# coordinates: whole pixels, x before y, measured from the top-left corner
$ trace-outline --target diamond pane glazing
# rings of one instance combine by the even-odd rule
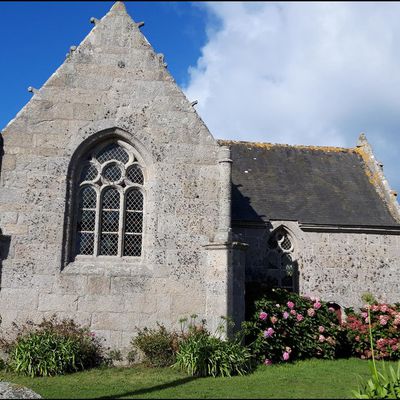
[[[143,194],[138,190],[132,190],[127,193],[126,200],[126,210],[131,211],[142,211],[143,209]]]
[[[80,208],[95,209],[96,207],[96,192],[93,187],[88,186],[86,186],[80,190]]]
[[[89,231],[93,232],[95,228],[95,220],[96,214],[95,210],[82,210],[81,213],[80,218],[78,222],[78,231]]]
[[[142,172],[141,168],[137,165],[132,165],[128,170],[127,172],[127,176],[130,181],[137,184],[143,185],[144,181],[143,173]]]
[[[105,167],[102,174],[104,178],[112,182],[115,182],[120,180],[122,175],[122,172],[119,166],[115,164],[111,164],[106,167]]]
[[[112,160],[116,160],[121,162],[125,164],[129,161],[129,156],[127,152],[120,146],[117,144],[113,143],[105,147],[97,156],[97,160],[102,164],[108,161]]]
[[[94,165],[90,164],[90,165],[85,166],[82,171],[81,176],[80,182],[88,181],[92,181],[93,180],[97,177],[98,173],[98,171],[96,167]]]
[[[124,238],[124,246],[123,255],[126,256],[135,256],[137,257],[141,255],[142,241],[142,236],[140,235],[125,235]]]
[[[284,236],[284,237],[280,243],[280,247],[284,250],[289,251],[292,247],[292,246],[291,242],[287,236]]]
[[[102,222],[101,224],[102,232],[118,232],[119,228],[119,212],[117,211],[103,211],[102,214]]]
[[[104,209],[119,210],[120,204],[120,194],[116,189],[112,188],[110,188],[105,191],[103,195],[102,208]]]
[[[129,212],[129,210],[126,214],[125,219],[125,232],[128,233],[142,233],[143,218],[143,214],[139,212]]]
[[[100,255],[105,255],[114,256],[118,255],[118,234],[103,234],[101,235],[100,248]]]
[[[93,255],[94,249],[94,234],[92,233],[82,233],[81,231],[78,235],[78,246],[77,244],[78,250],[78,254],[83,255]]]

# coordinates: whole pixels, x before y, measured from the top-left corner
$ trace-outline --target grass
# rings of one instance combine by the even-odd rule
[[[261,366],[253,373],[247,376],[228,378],[193,378],[171,368],[148,368],[141,366],[137,366],[130,368],[111,368],[97,369],[63,376],[47,378],[31,378],[11,373],[0,371],[0,380],[8,381],[26,386],[37,392],[45,398],[94,398],[101,399],[114,398],[118,399],[127,398],[352,398],[352,390],[357,389],[359,383],[364,382],[371,376],[367,361],[356,359],[344,359],[342,360],[308,360],[290,364],[271,366]]]

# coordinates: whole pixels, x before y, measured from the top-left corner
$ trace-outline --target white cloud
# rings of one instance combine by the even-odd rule
[[[225,3],[203,3],[210,16],[207,28],[208,39],[196,66],[189,69],[190,79],[185,91],[189,98],[200,100],[197,109],[216,138],[298,144],[331,145],[353,147],[360,132],[365,131],[379,159],[384,162],[386,174],[393,187],[400,189],[400,179],[396,173],[400,142],[400,26],[400,3],[350,3],[346,2],[322,3],[289,2],[285,3]]]

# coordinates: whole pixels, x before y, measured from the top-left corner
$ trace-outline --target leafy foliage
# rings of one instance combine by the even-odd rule
[[[176,362],[174,366],[183,370],[190,375],[199,377],[210,376],[216,377],[219,376],[229,377],[233,375],[244,375],[251,371],[252,367],[252,359],[251,354],[248,349],[240,344],[239,340],[223,340],[218,337],[211,335],[204,324],[198,325],[189,325],[188,333],[184,335],[179,344],[179,349],[176,356]]]
[[[59,322],[54,316],[48,320],[44,319],[40,324],[34,325],[30,328],[24,327],[13,342],[9,343],[6,349],[9,353],[8,367],[15,372],[19,372],[32,377],[37,376],[52,376],[85,369],[99,365],[103,361],[102,351],[102,347],[99,340],[86,328],[79,327],[74,321],[65,319]]]
[[[256,312],[251,320],[243,324],[244,332],[251,343],[250,348],[259,360],[267,364],[283,361],[315,357],[331,359],[346,351],[346,335],[340,324],[334,309],[324,302],[317,298],[302,297],[295,293],[291,293],[283,289],[273,289],[268,296],[255,302]]]
[[[371,365],[372,378],[368,380],[366,384],[365,384],[356,391],[353,391],[354,397],[360,399],[377,399],[400,398],[400,363],[399,363],[396,371],[392,366],[387,367],[383,363],[382,372],[378,371]]]
[[[157,329],[150,329],[146,327],[138,330],[137,336],[132,339],[131,344],[133,347],[138,349],[144,354],[145,362],[149,365],[155,367],[171,366],[175,361],[175,356],[177,345],[178,335],[173,332],[169,332],[164,325],[157,323]],[[134,358],[134,353],[132,353],[130,357]]]

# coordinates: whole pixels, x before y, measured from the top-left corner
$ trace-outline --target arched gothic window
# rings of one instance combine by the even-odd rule
[[[267,251],[266,255],[268,274],[274,285],[278,287],[284,288],[290,291],[295,291],[295,279],[297,271],[297,263],[293,257],[294,245],[287,231],[282,228],[280,228],[273,232],[268,241],[267,246]]]
[[[88,154],[81,168],[78,184],[78,213],[75,232],[75,255],[94,256],[139,257],[142,252],[144,189],[144,176],[143,169],[132,148],[122,141],[116,141],[99,146]]]

